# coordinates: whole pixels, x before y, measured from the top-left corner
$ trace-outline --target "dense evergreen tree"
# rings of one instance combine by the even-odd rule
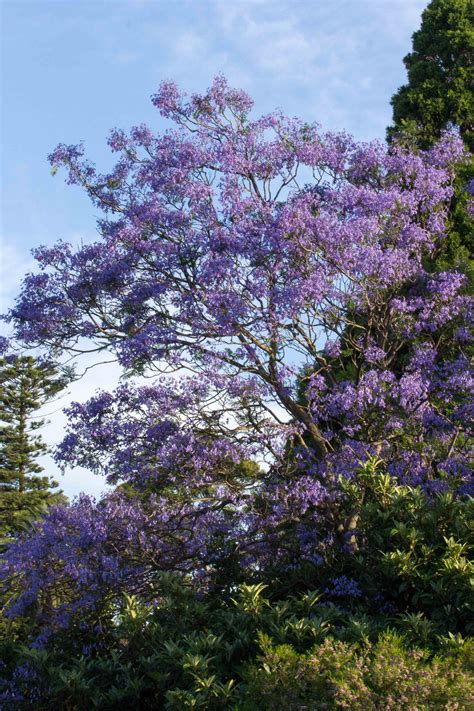
[[[388,129],[389,137],[404,127],[416,132],[419,141],[426,149],[438,140],[443,130],[453,125],[457,126],[463,139],[472,152],[474,148],[474,4],[473,0],[433,0],[423,12],[421,28],[413,34],[413,51],[403,59],[408,73],[408,83],[400,88],[392,99],[394,125]]]
[[[413,51],[403,59],[408,73],[408,82],[392,97],[393,115],[393,125],[387,131],[389,141],[396,137],[405,141],[412,147],[429,148],[438,140],[445,129],[454,128],[458,130],[467,148],[474,152],[474,0],[433,0],[423,12],[421,27],[413,36]],[[472,160],[459,168],[451,208],[448,236],[438,251],[433,265],[436,270],[445,270],[453,267],[461,269],[470,276],[471,290],[474,283],[473,238],[474,224],[469,206],[474,180],[474,164]]]
[[[48,476],[38,476],[44,470],[37,460],[40,455],[46,453],[47,447],[38,431],[45,423],[45,419],[34,415],[42,406],[65,387],[66,378],[60,375],[55,367],[38,361],[30,356],[7,356],[0,360],[0,541],[10,538],[16,531],[21,530],[31,518],[38,515],[49,504],[65,500],[61,492],[51,491],[59,485]]]

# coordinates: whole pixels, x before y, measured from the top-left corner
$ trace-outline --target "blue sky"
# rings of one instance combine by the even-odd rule
[[[149,99],[162,79],[173,79],[191,93],[205,89],[217,73],[224,72],[232,83],[248,91],[256,101],[256,111],[262,113],[277,107],[308,120],[317,120],[325,129],[345,129],[363,141],[383,137],[391,116],[389,101],[393,92],[406,81],[402,58],[410,50],[412,33],[418,28],[427,0],[148,0],[53,0],[2,0],[1,149],[2,194],[0,232],[1,246],[0,311],[6,311],[18,290],[22,274],[32,266],[29,250],[37,244],[53,243],[60,238],[77,244],[94,236],[96,213],[79,189],[66,186],[59,174],[53,179],[46,157],[58,142],[75,143],[84,140],[89,157],[103,168],[111,161],[104,142],[111,127],[126,127],[143,122],[158,130],[164,126]],[[112,367],[94,370],[62,400],[86,398],[97,387],[112,385],[118,374]],[[83,490],[97,495],[103,487],[101,480],[77,469],[60,480],[69,497]],[[60,438],[64,419],[60,412],[55,412],[45,433],[51,443]],[[51,473],[56,473],[54,465],[46,463]]]

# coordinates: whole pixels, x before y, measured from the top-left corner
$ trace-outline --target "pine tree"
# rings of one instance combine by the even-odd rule
[[[0,543],[5,543],[18,531],[22,530],[29,521],[40,515],[43,510],[51,504],[63,502],[65,498],[60,491],[51,491],[59,485],[49,476],[39,476],[44,469],[36,459],[47,452],[47,447],[38,431],[45,423],[45,419],[34,415],[38,410],[65,387],[68,378],[59,374],[57,368],[47,363],[41,362],[30,356],[7,356],[0,359]]]

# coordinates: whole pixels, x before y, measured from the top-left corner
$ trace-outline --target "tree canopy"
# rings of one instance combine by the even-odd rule
[[[413,51],[404,58],[409,80],[392,98],[393,124],[387,131],[389,141],[397,136],[409,145],[427,148],[439,140],[443,132],[448,129],[456,129],[470,151],[474,149],[474,3],[470,0],[432,0],[422,14],[421,28],[413,34]],[[469,276],[471,293],[474,286],[474,263],[473,258],[474,212],[472,208],[472,195],[474,191],[474,158],[458,168],[454,191],[451,203],[447,234],[432,259],[433,268],[441,270],[457,267]]]
[[[453,126],[458,127],[461,136],[470,150],[474,149],[474,6],[472,0],[432,0],[422,14],[421,28],[413,34],[413,50],[403,59],[408,73],[408,83],[399,89],[392,99],[394,125],[389,130],[389,136],[401,128],[411,128],[424,148],[438,141],[443,130]]]

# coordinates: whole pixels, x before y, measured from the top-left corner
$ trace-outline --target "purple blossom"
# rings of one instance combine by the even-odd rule
[[[330,596],[336,598],[359,598],[362,594],[360,589],[356,581],[345,576],[338,576],[330,580],[331,586],[326,588],[324,592]]]
[[[460,138],[446,134],[435,148],[414,154],[399,145],[359,144],[345,132],[331,133],[278,112],[254,119],[251,99],[218,76],[206,94],[185,97],[172,82],[162,84],[152,103],[174,126],[160,135],[143,125],[110,133],[109,146],[118,158],[113,170],[102,175],[84,156],[84,147],[60,145],[49,157],[53,168],[66,167],[66,181],[83,186],[98,213],[98,242],[75,249],[66,243],[35,249],[38,271],[26,276],[18,300],[8,316],[21,343],[50,349],[55,356],[90,349],[111,352],[130,375],[148,375],[150,385],[128,383],[69,408],[67,434],[55,453],[61,464],[83,466],[106,475],[110,483],[131,485],[134,496],[119,491],[97,503],[83,496],[70,507],[51,510],[30,536],[11,545],[3,562],[5,576],[17,575],[19,593],[9,614],[24,614],[35,607],[44,630],[71,625],[90,611],[91,618],[115,607],[124,591],[154,596],[147,583],[160,570],[174,570],[207,585],[220,561],[237,549],[240,563],[257,571],[268,565],[296,566],[304,560],[317,564],[330,538],[325,516],[340,494],[340,478],[351,478],[368,455],[382,456],[388,471],[407,483],[429,487],[440,471],[464,491],[470,481],[468,440],[472,433],[473,373],[466,357],[473,303],[465,291],[465,278],[456,271],[434,273],[426,266],[444,239],[456,163],[464,156]],[[335,577],[329,595],[358,597],[355,581]],[[60,582],[67,594],[51,607],[46,592]],[[263,464],[254,480],[243,475],[249,460]],[[315,175],[313,184],[302,187],[302,177]]]

